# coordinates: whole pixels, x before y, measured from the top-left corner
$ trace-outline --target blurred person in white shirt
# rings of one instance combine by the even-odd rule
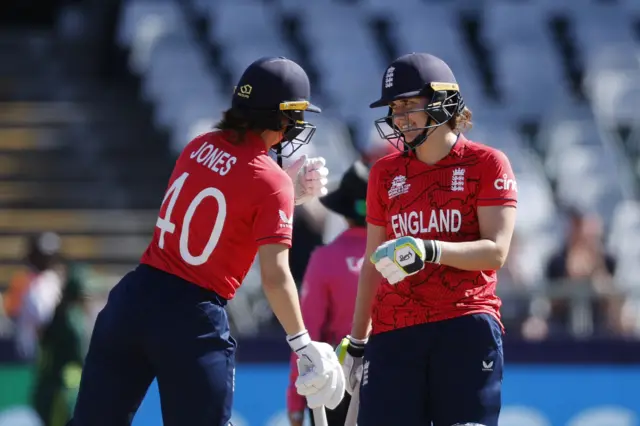
[[[26,359],[33,359],[36,354],[40,330],[50,322],[61,296],[62,288],[62,280],[61,273],[58,267],[58,257],[60,249],[60,239],[58,235],[47,231],[30,239],[28,248],[27,261],[30,271],[27,283],[20,293],[19,308],[16,314],[16,346],[19,356]]]

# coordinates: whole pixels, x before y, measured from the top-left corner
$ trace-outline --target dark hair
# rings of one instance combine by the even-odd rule
[[[30,236],[27,242],[27,247],[26,260],[30,265],[39,271],[44,271],[55,266],[56,263],[60,261],[60,238],[56,233],[50,232],[46,232],[39,234]]]
[[[248,111],[232,107],[223,112],[222,118],[214,126],[214,128],[225,131],[230,131],[234,132],[236,136],[232,142],[236,143],[243,142],[247,132],[253,132],[259,134],[266,130],[274,130],[272,127],[279,113],[271,111]]]
[[[230,131],[234,132],[236,137],[230,142],[243,142],[247,132],[252,131],[260,134],[264,129],[257,127],[257,123],[253,122],[241,111],[235,108],[229,108],[223,112],[222,118],[214,126],[214,128],[224,131]]]
[[[449,122],[450,128],[455,132],[460,132],[467,131],[471,129],[473,125],[472,120],[472,113],[470,109],[466,105],[461,112],[455,113]]]

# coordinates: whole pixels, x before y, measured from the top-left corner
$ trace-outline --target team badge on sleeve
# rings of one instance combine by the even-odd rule
[[[292,228],[293,221],[293,217],[288,217],[286,213],[283,210],[279,210],[279,214],[280,222],[279,226],[282,228]]]

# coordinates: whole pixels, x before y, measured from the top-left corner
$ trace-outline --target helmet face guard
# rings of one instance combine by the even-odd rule
[[[374,122],[379,135],[388,141],[399,150],[406,152],[414,150],[426,141],[435,128],[447,123],[457,113],[462,112],[465,105],[456,83],[444,83],[432,82],[419,93],[413,93],[407,96],[397,96],[392,100],[400,100],[415,97],[424,97],[430,100],[425,107],[403,112],[394,115],[390,107],[386,116],[378,119]],[[394,118],[403,117],[409,123],[409,114],[424,113],[428,116],[425,125],[421,127],[412,127],[404,130],[404,132],[417,131],[422,133],[410,141],[405,140],[403,131],[394,124]]]
[[[280,104],[278,114],[278,124],[281,124],[283,117],[286,121],[285,128],[282,141],[272,148],[275,152],[277,156],[277,162],[282,167],[282,158],[287,158],[293,155],[299,149],[310,142],[316,131],[316,126],[304,120],[304,113],[311,104],[307,101],[293,101],[291,102],[284,102]],[[277,130],[281,129],[280,125]]]

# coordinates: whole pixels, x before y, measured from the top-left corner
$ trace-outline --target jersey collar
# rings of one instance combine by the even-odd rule
[[[245,145],[250,147],[257,152],[262,153],[267,153],[267,151],[264,140],[256,133],[248,130],[245,134],[245,138],[243,142],[238,145],[240,146]],[[223,139],[227,141],[233,141],[233,132],[228,130],[223,130],[222,135]]]
[[[460,132],[456,141],[452,147],[449,154],[451,156],[461,157],[463,155],[464,149],[465,146],[468,141],[466,137],[461,133]]]
[[[441,161],[445,160],[445,159],[453,157],[458,158],[463,156],[464,148],[468,140],[462,133],[459,133],[456,141],[449,152]],[[416,154],[414,150],[408,152],[409,157],[416,158]]]

